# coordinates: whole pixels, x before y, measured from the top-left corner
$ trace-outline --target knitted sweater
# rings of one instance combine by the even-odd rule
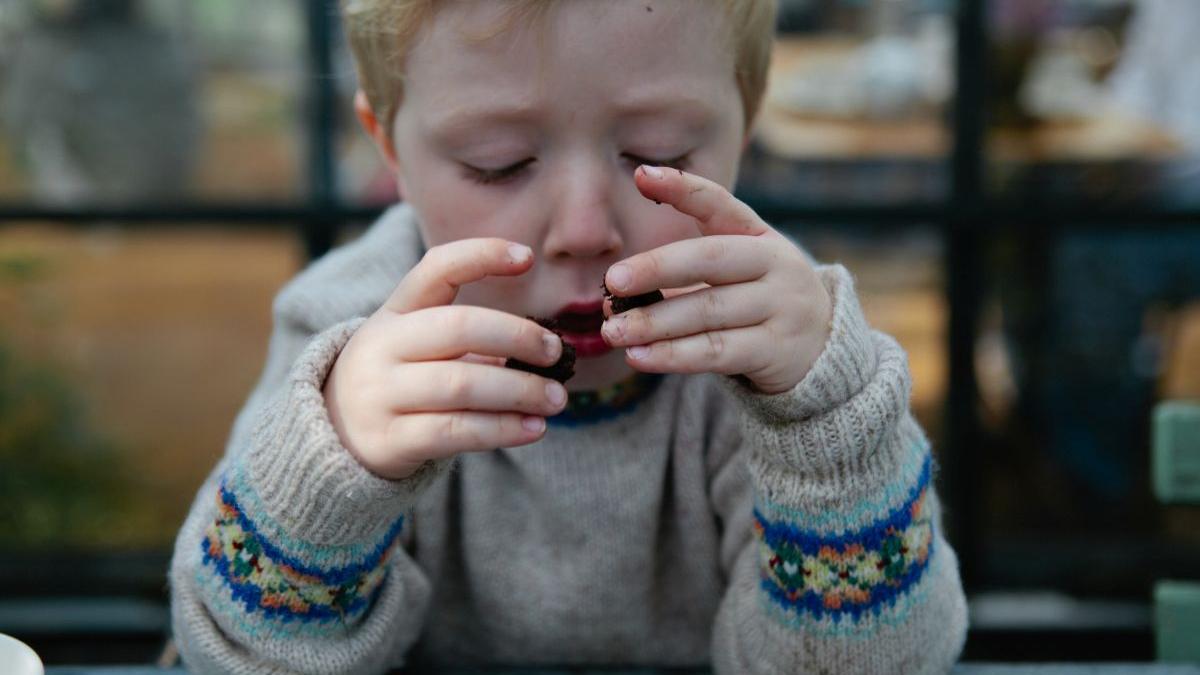
[[[631,404],[564,423],[552,417],[545,437],[535,444],[442,460],[401,481],[384,480],[364,469],[339,442],[323,403],[322,384],[343,345],[419,259],[423,250],[411,207],[393,207],[360,238],[317,261],[281,290],[274,303],[274,329],[262,377],[235,421],[225,455],[202,487],[178,536],[170,573],[174,632],[186,663],[197,672],[375,672],[405,664],[610,664],[680,666],[712,664],[717,673],[915,673],[947,671],[966,638],[966,607],[955,554],[943,537],[929,443],[908,409],[911,386],[905,351],[891,338],[867,327],[849,273],[840,264],[816,267],[835,304],[830,339],[812,369],[792,391],[765,396],[729,377],[668,375]]]

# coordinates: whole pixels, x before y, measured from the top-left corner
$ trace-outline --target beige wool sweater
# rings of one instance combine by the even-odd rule
[[[423,254],[411,207],[392,207],[361,237],[318,260],[286,286],[274,301],[274,328],[262,377],[235,422],[224,456],[201,488],[177,540],[170,576],[174,633],[188,666],[196,672],[377,672],[406,664],[553,665],[594,664],[685,666],[711,664],[717,673],[928,673],[948,671],[960,652],[966,633],[966,607],[954,552],[943,537],[929,442],[909,411],[911,383],[905,351],[891,338],[868,327],[859,308],[851,275],[840,264],[816,267],[835,303],[831,334],[823,353],[802,382],[789,392],[765,396],[718,375],[642,377],[639,388],[573,419],[551,418],[547,435],[536,444],[444,460],[403,481],[383,480],[362,468],[339,442],[323,403],[322,384],[342,346]]]

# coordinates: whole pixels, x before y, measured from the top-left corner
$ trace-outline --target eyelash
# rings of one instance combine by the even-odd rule
[[[486,185],[491,185],[503,183],[515,177],[523,169],[534,162],[534,158],[527,158],[511,165],[497,169],[482,169],[468,165],[464,165],[469,179],[479,184]],[[669,160],[653,160],[626,153],[625,157],[629,158],[636,165],[646,164],[653,166],[663,166],[682,170],[688,161],[689,152]]]
[[[511,165],[497,169],[482,169],[468,165],[463,165],[467,171],[468,178],[477,183],[487,185],[501,183],[513,177],[522,169],[533,162],[534,158],[527,158]]]
[[[661,166],[681,170],[685,167],[689,158],[689,152],[672,159],[662,160],[658,160],[642,158],[631,154],[626,155],[637,165]]]

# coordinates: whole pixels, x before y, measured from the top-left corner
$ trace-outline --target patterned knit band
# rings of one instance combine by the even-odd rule
[[[832,536],[805,531],[788,522],[767,520],[759,509],[755,509],[754,531],[758,539],[762,569],[762,589],[779,610],[819,619],[827,617],[836,622],[849,615],[856,622],[862,617],[892,606],[921,579],[928,566],[934,543],[932,519],[926,506],[931,469],[927,455],[919,479],[903,503],[884,518],[861,529]]]
[[[393,525],[381,543],[364,559],[348,565],[329,569],[312,567],[284,553],[263,536],[241,509],[233,493],[222,485],[217,494],[217,518],[207,529],[200,543],[204,562],[220,577],[234,600],[240,602],[246,611],[266,618],[287,622],[334,621],[352,623],[368,607],[387,574],[387,560],[402,525],[402,520]]]

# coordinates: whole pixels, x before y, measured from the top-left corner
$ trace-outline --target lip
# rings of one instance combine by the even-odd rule
[[[587,358],[601,356],[613,350],[605,341],[598,330],[584,333],[563,330],[559,332],[564,341],[574,347],[578,358]],[[564,314],[602,314],[603,299],[574,301],[560,308],[555,315],[556,318]]]
[[[599,332],[589,333],[582,333],[562,332],[561,336],[563,341],[576,349],[576,358],[588,358],[601,356],[609,352],[613,349],[603,338]]]
[[[564,313],[585,314],[598,313],[602,311],[603,303],[602,299],[579,301],[572,302],[561,308],[556,312],[555,317]]]

